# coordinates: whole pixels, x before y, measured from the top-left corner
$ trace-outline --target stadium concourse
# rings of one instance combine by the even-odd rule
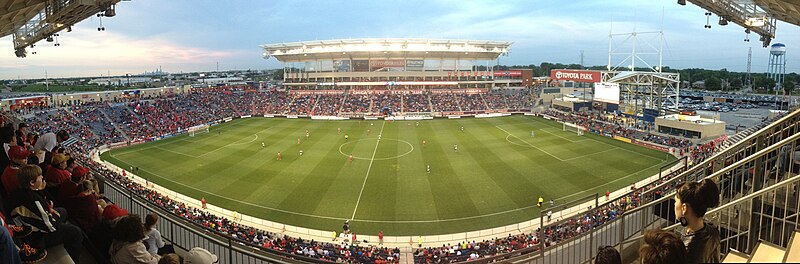
[[[275,114],[337,115],[344,111],[364,114],[376,109],[377,101],[384,105],[420,112],[433,112],[439,110],[470,110],[477,109],[516,112],[530,112],[535,99],[527,99],[539,89],[501,90],[479,95],[447,94],[447,100],[431,94],[412,96],[387,95],[375,96],[320,95],[314,96],[292,95],[282,91],[257,91],[249,87],[220,87],[194,90],[185,94],[167,95],[160,98],[132,98],[123,101],[101,102],[72,106],[18,109],[6,114],[3,126],[11,126],[11,119],[24,120],[27,125],[18,144],[32,150],[38,143],[35,135],[63,131],[72,136],[60,144],[65,149],[53,148],[53,152],[66,152],[79,164],[90,169],[95,177],[122,186],[143,197],[157,206],[219,235],[284,256],[297,256],[328,261],[381,262],[409,262],[412,257],[415,263],[467,261],[521,250],[534,251],[541,245],[548,247],[597,227],[638,206],[642,194],[668,178],[651,177],[626,189],[607,194],[600,209],[585,213],[586,204],[579,204],[564,213],[556,212],[557,218],[541,227],[534,221],[524,228],[501,235],[496,234],[463,238],[440,236],[436,239],[425,237],[384,238],[385,245],[377,245],[378,237],[374,234],[359,234],[357,241],[366,240],[361,246],[340,240],[331,241],[331,237],[314,237],[291,228],[282,228],[214,206],[208,207],[203,203],[159,187],[133,176],[137,168],[126,171],[118,168],[110,169],[97,159],[96,148],[118,142],[142,142],[179,133],[186,128],[233,116]],[[548,110],[539,114],[580,125],[595,133],[647,141],[673,148],[674,155],[690,157],[689,164],[696,164],[721,147],[721,141],[717,140],[700,145],[681,139],[663,135],[657,136],[624,124],[624,118],[590,113],[575,114]],[[95,230],[108,230],[112,222],[98,216],[78,213],[70,213],[72,223],[94,223],[80,226],[97,248],[107,248],[112,241]],[[68,197],[54,202],[57,206],[70,204]],[[42,165],[50,176],[52,167]],[[38,164],[38,160],[31,155],[31,161]],[[58,185],[48,177],[48,184]],[[68,176],[62,185],[71,182]],[[26,249],[36,248],[28,243]],[[8,211],[10,204],[3,204]]]

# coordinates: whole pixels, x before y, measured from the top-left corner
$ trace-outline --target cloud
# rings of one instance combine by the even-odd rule
[[[211,64],[217,61],[240,59],[244,56],[251,56],[247,51],[237,50],[213,50],[183,45],[160,37],[143,39],[134,39],[115,32],[91,32],[76,30],[70,33],[62,33],[59,39],[61,46],[56,47],[51,43],[40,41],[35,48],[28,48],[28,57],[23,59],[14,57],[13,44],[10,38],[0,39],[0,54],[0,78],[13,78],[22,73],[28,72],[34,69],[53,69],[48,71],[55,76],[83,75],[88,72],[106,72],[113,69],[112,74],[138,73],[148,70],[154,69],[160,65],[180,65],[180,70],[188,70],[197,66]],[[34,50],[38,54],[31,54]]]

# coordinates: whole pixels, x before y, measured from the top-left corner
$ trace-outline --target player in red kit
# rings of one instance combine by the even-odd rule
[[[351,164],[353,160],[353,156],[351,153],[349,156],[349,161]]]
[[[281,159],[281,152],[277,152],[277,160],[280,161]]]

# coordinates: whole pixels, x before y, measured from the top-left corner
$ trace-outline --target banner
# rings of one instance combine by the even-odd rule
[[[388,93],[388,90],[352,90],[351,89],[350,94],[357,95],[367,95],[380,94],[384,94]]]
[[[434,89],[429,91],[433,94],[484,94],[488,93],[488,89],[470,88],[468,89]]]
[[[669,148],[664,147],[650,143],[649,143],[642,141],[636,140],[632,142],[634,144],[652,149],[660,151],[669,153]]]
[[[392,90],[391,89],[390,94],[401,94],[405,95],[412,94],[423,94],[424,92],[424,90]]]
[[[370,60],[369,63],[370,70],[373,72],[380,71],[405,71],[405,60]]]
[[[613,136],[614,139],[625,142],[630,143],[632,143],[631,139],[625,138],[626,137],[617,136]]]
[[[352,63],[352,67],[354,72],[368,72],[369,70],[369,65],[371,63],[367,60],[353,60]]]
[[[422,71],[424,68],[424,60],[406,60],[406,71]]]
[[[290,90],[289,93],[291,95],[332,95],[343,94],[345,90]]]
[[[574,70],[551,70],[551,80],[561,80],[581,82],[591,82],[595,83],[601,81],[601,71]]]
[[[522,70],[498,70],[493,72],[493,76],[498,77],[502,76],[505,77],[521,77],[522,75]]]

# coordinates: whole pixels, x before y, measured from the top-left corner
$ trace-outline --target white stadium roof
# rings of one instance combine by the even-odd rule
[[[478,40],[419,39],[382,38],[382,39],[372,38],[364,39],[347,39],[282,43],[262,45],[265,58],[274,57],[283,62],[308,61],[323,59],[355,59],[378,58],[441,58],[471,60],[494,60],[510,51],[511,42]]]

